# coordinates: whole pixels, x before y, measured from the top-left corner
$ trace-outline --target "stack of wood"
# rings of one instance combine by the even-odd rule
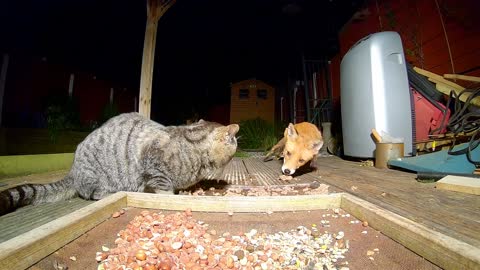
[[[455,139],[456,144],[468,142],[473,132],[462,134],[456,136],[452,133],[449,133],[437,135],[433,135],[430,139],[421,141],[415,141],[417,151],[421,152],[426,151],[432,151],[441,150],[448,147],[453,144],[453,140]]]
[[[438,91],[446,95],[450,95],[451,91],[454,91],[458,95],[466,88],[448,79],[467,81],[471,83],[480,83],[480,77],[469,76],[454,74],[445,74],[442,76],[426,70],[414,66],[414,70],[418,73],[428,78],[428,80],[434,83]],[[450,133],[437,135],[428,140],[416,142],[417,147],[417,151],[423,151],[439,149],[451,145],[454,135]],[[471,134],[465,134],[458,136],[457,134],[456,141],[458,143],[468,141]],[[476,97],[471,100],[471,104],[480,108],[480,97]],[[460,101],[465,102],[472,93],[468,92],[463,94],[459,97]]]
[[[465,89],[464,87],[458,84],[446,79],[451,79],[460,80],[477,83],[480,83],[480,77],[469,76],[454,74],[445,74],[442,76],[426,70],[417,67],[413,67],[415,71],[420,74],[427,77],[429,81],[435,83],[436,89],[446,95],[450,95],[450,91],[454,91],[457,95]],[[477,98],[472,99],[471,104],[476,105],[474,106],[480,107],[480,97],[475,97]],[[462,102],[465,102],[472,93],[466,93],[459,97]]]

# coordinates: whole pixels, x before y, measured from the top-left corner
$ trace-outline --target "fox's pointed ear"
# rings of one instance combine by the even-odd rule
[[[294,125],[291,122],[285,130],[284,135],[286,137],[290,137],[288,138],[293,139],[297,138],[298,134],[296,130],[295,129]]]
[[[318,153],[322,147],[324,143],[323,141],[316,141],[318,142],[314,142],[311,147],[312,147],[312,150]]]

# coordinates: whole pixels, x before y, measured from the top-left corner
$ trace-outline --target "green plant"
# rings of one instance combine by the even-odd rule
[[[104,108],[102,112],[101,120],[100,123],[104,123],[110,119],[111,118],[118,115],[119,114],[119,110],[117,105],[113,103],[108,103]]]
[[[251,149],[260,150],[264,151],[270,149],[273,145],[277,143],[279,139],[282,135],[278,128],[274,125],[260,118],[245,120],[240,123],[239,137],[238,144],[241,149]]]
[[[250,154],[246,152],[241,150],[237,150],[234,155],[234,157],[245,158],[252,156]]]
[[[57,141],[60,130],[70,130],[78,128],[80,125],[80,118],[78,109],[78,105],[75,99],[66,95],[56,95],[54,96],[50,96],[48,99],[45,112],[46,116],[47,127],[49,135],[51,141],[55,143]]]

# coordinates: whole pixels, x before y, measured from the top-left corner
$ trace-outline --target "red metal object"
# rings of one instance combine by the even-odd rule
[[[448,122],[451,114],[450,109],[446,110],[446,116],[444,121],[444,125],[442,129],[435,132],[431,132],[438,128],[442,125],[442,120],[444,116],[444,113],[421,94],[412,88],[413,98],[414,99],[416,135],[416,140],[419,141],[429,139],[428,134],[444,134],[446,131],[446,125]],[[445,105],[438,103],[441,107],[445,109]]]

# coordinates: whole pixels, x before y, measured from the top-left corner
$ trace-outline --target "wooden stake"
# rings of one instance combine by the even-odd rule
[[[153,75],[154,60],[156,40],[158,21],[162,16],[177,0],[147,0],[147,18],[145,34],[144,46],[142,64],[140,85],[139,106],[139,113],[145,117],[150,118],[151,108],[151,99]]]
[[[379,133],[378,133],[376,129],[372,129],[372,134],[376,141],[377,142],[379,143],[382,142],[382,138]]]
[[[1,125],[3,106],[3,101],[5,89],[6,78],[9,61],[9,55],[5,53],[4,55],[3,53],[3,59],[1,67],[0,76],[0,123]]]
[[[470,76],[454,74],[444,74],[444,76],[442,77],[449,79],[457,79],[466,81],[475,82],[480,82],[480,77]]]

